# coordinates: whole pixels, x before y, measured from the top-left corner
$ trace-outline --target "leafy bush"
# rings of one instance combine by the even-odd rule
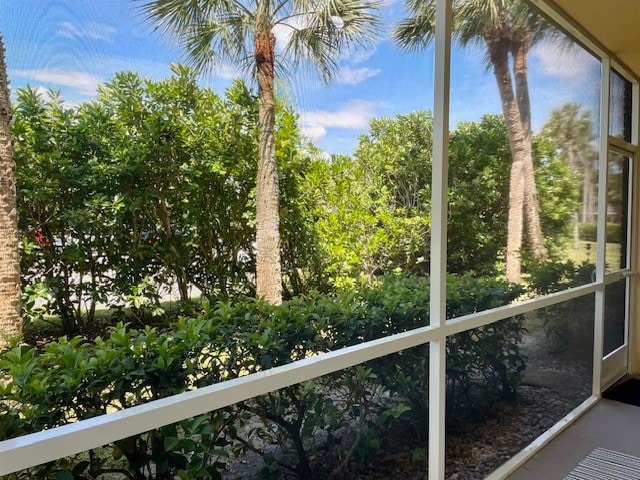
[[[23,249],[21,261],[24,291],[40,291],[39,302],[43,313],[60,317],[65,334],[87,333],[92,329],[98,303],[115,309],[140,300],[146,307],[138,310],[140,322],[149,324],[160,294],[176,286],[182,301],[188,300],[190,291],[197,288],[203,295],[220,297],[253,293],[255,218],[255,184],[257,149],[257,99],[243,83],[234,81],[223,98],[198,85],[196,73],[183,66],[174,65],[172,78],[160,81],[147,80],[131,72],[120,73],[101,88],[99,98],[70,109],[55,93],[48,98],[34,89],[19,90],[15,110],[16,120],[13,131],[16,139],[17,188]],[[276,146],[281,188],[283,268],[287,292],[292,295],[323,284],[319,273],[303,267],[317,263],[310,211],[300,187],[310,160],[291,108],[278,104]]]
[[[594,223],[579,223],[578,225],[579,239],[583,241],[593,242],[597,242],[597,225]],[[606,228],[606,243],[620,243],[621,237],[621,223],[607,223]]]
[[[536,314],[541,317],[547,338],[552,350],[556,352],[561,352],[573,349],[573,347],[592,343],[589,339],[593,337],[593,325],[594,297],[591,295],[553,305],[537,311]],[[550,261],[532,268],[530,274],[530,287],[536,294],[543,295],[553,293],[587,284],[594,281],[595,265],[587,262],[576,264],[571,261]]]
[[[89,342],[79,337],[52,342],[39,351],[34,347],[16,345],[0,354],[3,414],[0,429],[4,438],[53,427],[267,369],[354,344],[428,325],[429,291],[426,279],[395,277],[382,278],[377,285],[335,296],[323,294],[295,298],[277,307],[252,299],[204,303],[200,317],[180,319],[165,330],[148,327],[138,331],[123,324],[112,327],[108,337]],[[425,434],[428,392],[428,344],[264,395],[218,411],[113,443],[110,456],[102,449],[31,470],[41,475],[57,471],[93,479],[104,471],[118,471],[131,478],[219,478],[229,456],[248,450],[259,452],[265,463],[264,476],[274,478],[285,474],[298,477],[343,475],[356,460],[366,464],[384,444],[385,432],[393,425],[412,425],[417,439]],[[454,418],[468,417],[497,401],[513,399],[525,363],[517,347],[522,331],[522,319],[513,318],[452,337],[447,343],[449,400]],[[519,289],[499,281],[450,276],[448,314],[452,317],[510,303],[521,293]],[[274,457],[271,444],[279,445],[284,453]]]

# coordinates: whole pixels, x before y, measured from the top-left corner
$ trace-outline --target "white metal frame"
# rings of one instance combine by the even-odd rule
[[[601,86],[600,109],[599,154],[598,208],[597,227],[596,282],[603,283],[606,276],[606,224],[609,144],[608,145],[609,129],[610,91],[610,78],[611,66],[609,57],[603,56],[601,60]],[[604,323],[605,303],[604,288],[600,288],[596,293],[595,305],[594,344],[592,394],[600,397],[602,390],[602,376],[603,368],[602,361],[604,345]]]
[[[634,204],[635,194],[633,188],[635,184],[637,153],[637,147],[630,143],[616,137],[608,136],[608,153],[612,152],[629,159],[628,198],[626,245],[626,253],[627,265],[622,266],[619,270],[625,280],[624,331],[623,343],[613,351],[603,355],[602,361],[601,388],[606,389],[629,372],[629,359],[632,322],[632,296],[633,290],[632,286],[633,274],[631,268],[634,264],[632,244],[633,221],[635,208]],[[605,272],[605,280],[610,277],[613,273]],[[609,161],[607,157],[607,173],[609,168]]]
[[[607,93],[603,87],[602,96],[607,98],[607,116],[610,115],[610,78],[614,71],[632,84],[632,109],[631,142],[610,135],[607,129],[606,134],[606,172],[608,176],[609,166],[609,154],[613,152],[629,159],[628,197],[626,252],[627,264],[620,268],[626,281],[625,287],[626,291],[624,309],[625,319],[623,343],[613,351],[603,355],[601,369],[601,390],[606,389],[629,372],[630,362],[630,341],[632,337],[633,319],[633,294],[634,290],[632,269],[635,264],[635,253],[633,232],[635,227],[633,223],[636,208],[634,204],[638,193],[633,189],[637,182],[636,178],[638,154],[638,120],[637,116],[638,104],[638,83],[624,69],[620,64],[612,60],[609,64],[609,73],[607,80]],[[605,267],[604,277],[606,281],[612,273],[607,272]],[[606,218],[606,199],[604,207]],[[601,142],[601,148],[604,148],[604,142]],[[603,306],[602,315],[606,311]],[[605,74],[603,65],[603,80]],[[602,248],[607,249],[604,243]],[[605,131],[600,131],[603,136]]]
[[[445,472],[446,368],[446,335],[444,327],[446,323],[446,282],[447,260],[447,215],[449,119],[452,0],[441,0],[436,3],[435,46],[435,61],[432,180],[431,242],[430,249],[430,324],[437,329],[438,337],[430,343],[429,376],[428,462],[430,478],[444,478]]]
[[[426,343],[430,343],[429,400],[429,480],[444,479],[445,457],[445,419],[446,341],[449,336],[583,296],[595,294],[594,359],[592,396],[557,424],[492,474],[491,479],[503,478],[514,470],[598,400],[601,394],[604,303],[604,286],[631,275],[630,268],[606,274],[605,221],[609,139],[609,74],[612,64],[620,74],[628,75],[602,47],[543,0],[529,0],[532,4],[553,20],[600,59],[602,63],[601,123],[599,153],[598,240],[596,278],[594,283],[527,301],[446,321],[446,266],[449,106],[451,43],[451,0],[438,0],[436,7],[435,99],[434,104],[431,263],[431,299],[430,326],[368,342],[243,377],[72,424],[0,442],[0,476],[46,462],[101,446],[120,439],[223,407],[377,358]],[[638,135],[638,82],[633,78],[633,134],[632,143],[613,141],[620,147],[637,151]],[[636,236],[632,236],[629,245],[634,244],[629,257],[630,265],[635,265],[638,260]],[[633,199],[639,182],[633,168]],[[638,226],[632,223],[629,231],[639,232]]]
[[[640,257],[637,246],[637,240],[640,233],[639,217],[640,209],[636,204],[639,198],[640,179],[638,175],[639,170],[637,163],[640,157],[640,147],[636,147],[631,191],[632,197],[632,204],[630,226],[629,230],[630,238],[628,241],[631,247],[631,251],[629,260],[631,268],[629,284],[629,302],[628,315],[630,320],[628,337],[630,346],[628,358],[628,367],[630,372],[637,371],[638,368],[636,352],[638,348],[638,340],[637,336],[639,332],[635,319],[638,313],[637,306],[638,295],[637,294],[637,275],[633,272],[637,268]],[[632,144],[639,145],[640,131],[640,85],[638,81],[634,79],[632,90],[632,103],[634,107],[632,111]]]

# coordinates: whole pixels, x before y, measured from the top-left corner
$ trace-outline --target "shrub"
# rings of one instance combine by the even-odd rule
[[[576,347],[587,344],[592,344],[593,328],[594,296],[592,295],[553,305],[537,311],[536,313],[541,319],[552,351],[561,352],[572,350]],[[587,262],[576,264],[571,261],[552,261],[537,266],[531,269],[530,276],[530,288],[536,293],[542,295],[553,293],[587,284],[594,281],[595,265]]]
[[[183,66],[173,65],[171,78],[161,81],[147,80],[132,72],[119,73],[101,88],[97,99],[67,108],[59,94],[42,95],[35,89],[18,90],[15,110],[16,174],[19,221],[22,239],[21,271],[26,306],[33,305],[36,291],[41,312],[58,317],[65,335],[88,334],[94,329],[99,306],[138,308],[138,319],[145,325],[158,310],[160,296],[176,287],[182,301],[187,301],[191,291],[197,289],[205,296],[229,296],[253,293],[255,218],[255,193],[258,111],[257,99],[242,82],[233,82],[223,98],[198,85],[196,73]],[[296,124],[294,111],[279,103],[275,142],[282,212],[282,259],[287,294],[322,287],[321,270],[311,268],[319,261],[308,202],[302,189],[303,178],[309,169],[309,152]]]
[[[428,325],[429,292],[427,279],[395,277],[384,278],[375,286],[335,296],[323,294],[295,298],[277,307],[249,298],[204,305],[200,317],[180,319],[165,330],[148,327],[137,331],[122,323],[112,328],[107,337],[90,342],[79,338],[61,338],[38,351],[35,347],[14,346],[0,355],[0,371],[4,377],[1,431],[5,438],[52,427],[252,373],[358,343]],[[120,471],[130,478],[219,478],[229,456],[248,450],[258,452],[265,462],[264,475],[269,478],[291,473],[300,478],[314,475],[339,477],[355,460],[365,463],[384,445],[385,433],[391,425],[412,425],[418,438],[424,436],[428,394],[428,345],[424,345],[283,389],[211,413],[115,442],[107,456],[105,449],[33,469],[40,474],[56,471],[93,478],[105,471]],[[449,402],[453,418],[466,418],[498,400],[513,400],[524,365],[517,346],[522,330],[522,319],[518,317],[454,336],[447,341]],[[521,293],[519,289],[499,281],[450,276],[448,316],[457,316],[510,303]],[[284,453],[276,458],[269,446],[277,443]]]
[[[583,241],[593,242],[597,242],[597,225],[594,223],[578,223],[578,229],[579,239]],[[621,225],[618,223],[607,223],[606,230],[606,243],[620,243],[621,237]]]

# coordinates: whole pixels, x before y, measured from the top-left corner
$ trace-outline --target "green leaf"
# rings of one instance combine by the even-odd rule
[[[177,448],[180,443],[180,439],[176,437],[166,437],[164,441],[164,445],[165,451],[169,452],[173,451]]]
[[[58,480],[74,480],[74,478],[73,473],[69,470],[58,470],[54,472],[55,479]]]

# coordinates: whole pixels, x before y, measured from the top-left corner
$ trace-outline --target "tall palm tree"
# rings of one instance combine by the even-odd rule
[[[523,234],[525,225],[528,243],[534,258],[545,259],[546,253],[542,233],[534,174],[531,138],[531,112],[527,76],[527,54],[532,44],[543,37],[547,24],[537,16],[529,12],[520,0],[453,0],[453,32],[459,45],[480,44],[486,47],[488,65],[492,68],[497,84],[507,127],[512,159],[510,179],[506,265],[506,279],[515,282],[520,281],[521,271],[520,251],[523,244]],[[405,0],[411,17],[402,21],[394,31],[394,38],[402,48],[413,50],[426,47],[432,40],[435,32],[435,0]]]
[[[542,134],[553,140],[558,149],[561,156],[576,174],[580,176],[582,181],[581,191],[582,205],[581,221],[585,223],[590,222],[595,222],[595,195],[594,170],[597,158],[597,152],[592,143],[596,138],[590,112],[583,110],[581,106],[574,102],[569,102],[552,111],[548,120],[543,127]]]
[[[260,135],[256,190],[256,279],[257,295],[274,304],[280,303],[282,296],[279,220],[279,190],[274,141],[275,117],[275,74],[286,74],[290,68],[302,65],[315,67],[324,81],[330,81],[336,72],[339,57],[348,53],[351,49],[364,46],[375,38],[379,24],[377,13],[379,5],[377,0],[152,0],[146,2],[142,9],[146,17],[156,24],[158,28],[178,38],[191,63],[199,70],[209,70],[218,62],[227,62],[240,67],[258,86]],[[284,32],[287,42],[280,48],[276,47],[276,33],[278,29]]]
[[[11,108],[5,59],[5,50],[3,40],[0,35],[0,346],[4,345],[6,338],[20,333],[22,323],[20,301],[20,273],[19,240],[16,205],[15,164],[13,156],[13,147],[10,130],[11,120]]]

